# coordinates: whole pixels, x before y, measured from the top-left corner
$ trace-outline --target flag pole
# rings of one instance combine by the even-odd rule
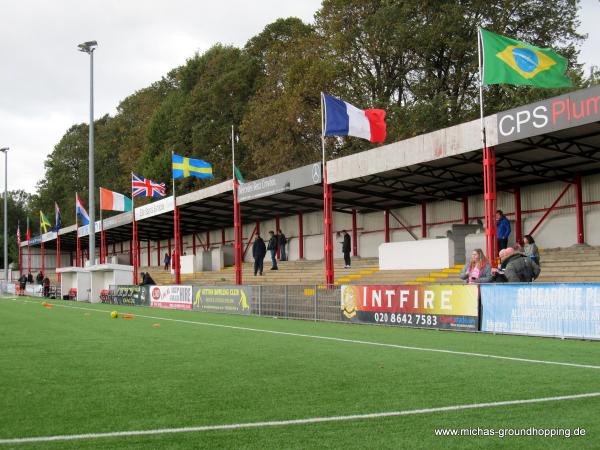
[[[20,226],[20,221],[18,221],[18,235],[19,237],[18,242],[19,262],[19,273],[20,277],[23,275],[22,260],[21,239]]]
[[[30,234],[31,236],[29,225],[29,218],[27,215],[27,232],[28,250],[28,274],[31,273],[31,259],[30,240]]]
[[[479,82],[480,106],[480,116],[481,138],[483,154],[484,205],[485,217],[486,251],[488,259],[492,261],[492,265],[495,266],[497,253],[496,224],[495,220],[496,206],[496,189],[495,168],[496,162],[494,149],[487,146],[487,141],[485,124],[483,95],[484,75],[484,48],[482,44],[481,26],[477,31],[478,42]]]
[[[240,285],[243,284],[243,276],[242,265],[243,267],[242,242],[241,214],[238,197],[238,184],[235,172],[235,141],[234,124],[231,128],[232,165],[232,172],[234,212],[234,245],[235,263],[236,285]]]
[[[78,223],[77,202],[78,198],[78,194],[76,191],[76,209],[75,213],[76,237],[76,251],[75,266],[79,268],[80,260],[80,243],[78,230],[79,226]]]

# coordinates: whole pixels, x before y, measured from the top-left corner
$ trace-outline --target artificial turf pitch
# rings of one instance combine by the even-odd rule
[[[294,335],[298,334],[531,359],[600,366],[600,343],[536,338],[288,320],[57,301],[52,308],[43,307],[40,299],[20,297],[0,299],[0,439],[233,424],[387,412],[600,392],[600,369],[406,349]],[[0,445],[4,448],[249,448],[257,449],[356,448],[578,448],[600,448],[600,397],[542,403],[501,406],[391,417],[239,429]],[[499,429],[503,428],[585,428],[586,436],[559,437],[435,436],[436,428]],[[120,313],[137,315],[132,319],[110,319],[110,311],[117,309]],[[264,333],[255,330],[268,330],[288,333]]]

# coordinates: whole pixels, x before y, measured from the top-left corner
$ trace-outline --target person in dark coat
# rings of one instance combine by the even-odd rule
[[[286,250],[287,239],[286,237],[281,230],[278,230],[277,233],[278,242],[278,246],[280,253],[280,261],[287,261]]]
[[[154,281],[149,272],[145,272],[147,273],[142,273],[142,281],[141,285],[156,285],[155,281]]]
[[[509,220],[507,219],[502,210],[497,210],[496,214],[497,228],[497,239],[498,251],[502,250],[507,248],[508,244],[508,239],[511,232],[511,228]]]
[[[40,284],[41,285],[43,283],[44,277],[43,273],[40,271],[36,277],[36,284]]]
[[[349,235],[346,230],[341,231],[343,234],[342,251],[344,258],[345,265],[344,268],[350,268],[351,266],[351,260],[350,256],[351,248],[351,239]]]
[[[34,283],[34,279],[32,274],[30,271],[27,276],[27,283],[32,284]]]
[[[50,285],[50,281],[48,277],[44,277],[42,282],[43,288],[43,296],[47,298],[49,297]]]
[[[169,270],[170,266],[171,258],[169,254],[167,253],[165,253],[164,260],[163,259],[164,265],[164,270]]]
[[[495,281],[500,282],[532,282],[540,275],[540,268],[532,259],[525,255],[517,252],[511,247],[502,250],[499,255],[501,261],[501,265],[497,270],[493,271]]]
[[[19,281],[19,286],[20,288],[19,295],[25,295],[25,292],[27,280],[27,276],[24,274],[22,274],[18,281]]]
[[[278,246],[278,239],[276,235],[275,235],[273,231],[269,231],[270,238],[268,243],[267,250],[269,250],[271,255],[272,265],[271,269],[269,270],[278,270],[276,258],[276,254]]]
[[[254,260],[254,277],[258,273],[261,277],[263,274],[263,266],[264,260],[266,253],[266,246],[264,241],[258,233],[256,237],[252,247],[252,253]]]

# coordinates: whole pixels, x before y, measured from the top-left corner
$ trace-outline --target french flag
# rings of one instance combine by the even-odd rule
[[[385,111],[381,109],[370,109],[362,110],[340,99],[326,94],[322,94],[325,120],[324,133],[325,136],[351,136],[363,138],[372,142],[381,143],[385,141],[386,135]]]

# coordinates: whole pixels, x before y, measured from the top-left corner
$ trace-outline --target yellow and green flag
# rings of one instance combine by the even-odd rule
[[[48,219],[40,209],[40,227],[43,232],[43,233],[47,233],[48,227],[52,228],[52,227]]]
[[[527,85],[549,88],[567,87],[572,85],[571,81],[565,74],[568,60],[549,48],[540,48],[490,32],[480,27],[480,35],[483,52],[483,85],[498,84]]]

